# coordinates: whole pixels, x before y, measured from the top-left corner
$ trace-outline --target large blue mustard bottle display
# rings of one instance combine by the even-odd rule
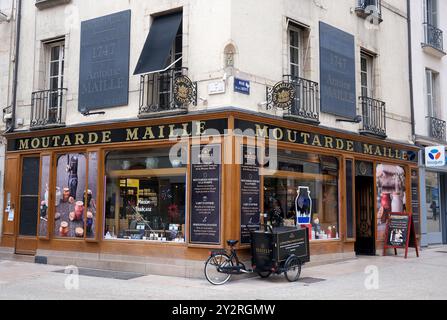
[[[311,223],[312,207],[311,190],[307,187],[299,186],[297,192],[297,196],[295,202],[297,222],[298,225],[309,224]]]

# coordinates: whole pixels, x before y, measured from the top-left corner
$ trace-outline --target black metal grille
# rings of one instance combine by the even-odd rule
[[[47,128],[45,127],[64,125],[64,113],[66,106],[66,95],[67,89],[63,88],[53,90],[46,90],[34,92],[32,94],[31,120],[30,125],[31,129]]]
[[[186,75],[187,71],[187,68],[175,68],[177,69],[172,69],[162,72],[142,75],[140,79],[140,103],[139,112],[140,116],[148,116],[155,115],[158,113],[169,111],[182,111],[187,112],[188,108],[188,105],[182,105],[177,103],[174,98],[174,80],[180,76]],[[193,89],[195,94],[195,98],[192,104],[197,105],[197,84],[193,83]]]
[[[429,122],[429,131],[430,137],[440,141],[446,141],[446,121],[441,120],[433,117],[427,117]]]
[[[385,102],[374,99],[367,97],[363,96],[359,98],[362,108],[363,128],[362,132],[365,133],[375,135],[381,137],[386,137],[386,106]]]
[[[424,23],[425,37],[425,43],[441,51],[443,51],[443,31],[432,25],[428,23]]]
[[[292,84],[295,90],[295,98],[290,108],[285,110],[284,117],[300,121],[319,123],[320,108],[319,89],[319,83],[302,78],[289,75],[284,75],[284,81]],[[272,96],[272,88],[267,88],[267,109],[274,108]]]

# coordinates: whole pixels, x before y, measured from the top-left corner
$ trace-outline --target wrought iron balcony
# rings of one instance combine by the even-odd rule
[[[424,45],[427,45],[433,48],[442,52],[444,51],[443,44],[443,31],[432,25],[427,23],[424,23],[424,29],[425,37],[424,41],[425,41]]]
[[[31,129],[43,129],[51,127],[65,126],[66,98],[67,89],[63,88],[54,90],[46,90],[34,92],[32,94],[31,119],[30,125]]]
[[[446,121],[441,120],[434,117],[427,117],[429,126],[429,135],[430,137],[439,141],[445,142],[446,140]]]
[[[286,108],[280,108],[284,110],[284,118],[296,121],[315,124],[319,124],[320,109],[319,86],[317,82],[312,81],[302,78],[296,77],[289,75],[285,75],[283,81],[279,84],[286,84],[293,88],[293,96],[291,101]],[[271,88],[267,87],[267,109],[278,108],[275,104],[275,87]]]
[[[367,97],[362,96],[359,99],[362,109],[363,127],[359,133],[367,135],[372,135],[381,138],[386,138],[386,106],[385,102],[374,99]]]
[[[381,23],[383,21],[382,17],[381,4],[381,0],[357,0],[357,5],[355,9],[356,12],[359,17],[366,18],[371,18],[371,22],[379,21],[377,22]]]
[[[193,83],[187,76],[187,68],[176,68],[161,72],[141,75],[140,82],[140,91],[139,118],[152,117],[157,117],[169,114],[183,114],[188,112],[188,105],[197,105],[197,83]]]

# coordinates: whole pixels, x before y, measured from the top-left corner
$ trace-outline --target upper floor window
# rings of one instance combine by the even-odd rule
[[[289,55],[290,75],[295,78],[302,77],[303,61],[303,55],[302,51],[303,45],[302,31],[300,28],[290,25],[288,31]]]
[[[438,27],[438,4],[437,0],[424,0],[424,17],[425,21],[424,22],[434,27]]]
[[[53,91],[58,89],[63,88],[64,74],[65,49],[65,41],[58,41],[60,42],[55,42],[45,45],[48,53],[48,66],[47,89]]]
[[[439,73],[429,69],[426,69],[426,94],[427,98],[428,116],[435,118],[440,118],[438,102],[438,89]]]
[[[374,57],[371,55],[364,52],[362,52],[361,55],[361,96],[364,97],[373,98],[374,96],[373,70],[373,63]]]
[[[382,19],[381,4],[381,0],[357,0],[357,2],[355,10],[358,16],[363,18],[367,18],[373,23],[379,23],[383,21]]]

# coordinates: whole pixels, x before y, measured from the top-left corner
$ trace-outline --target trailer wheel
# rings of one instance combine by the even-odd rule
[[[269,278],[272,273],[271,271],[258,271],[257,273],[262,279],[266,279]]]
[[[284,266],[285,270],[285,275],[286,279],[290,282],[296,282],[300,278],[301,272],[301,262],[299,258],[294,255],[291,255],[287,260]]]

